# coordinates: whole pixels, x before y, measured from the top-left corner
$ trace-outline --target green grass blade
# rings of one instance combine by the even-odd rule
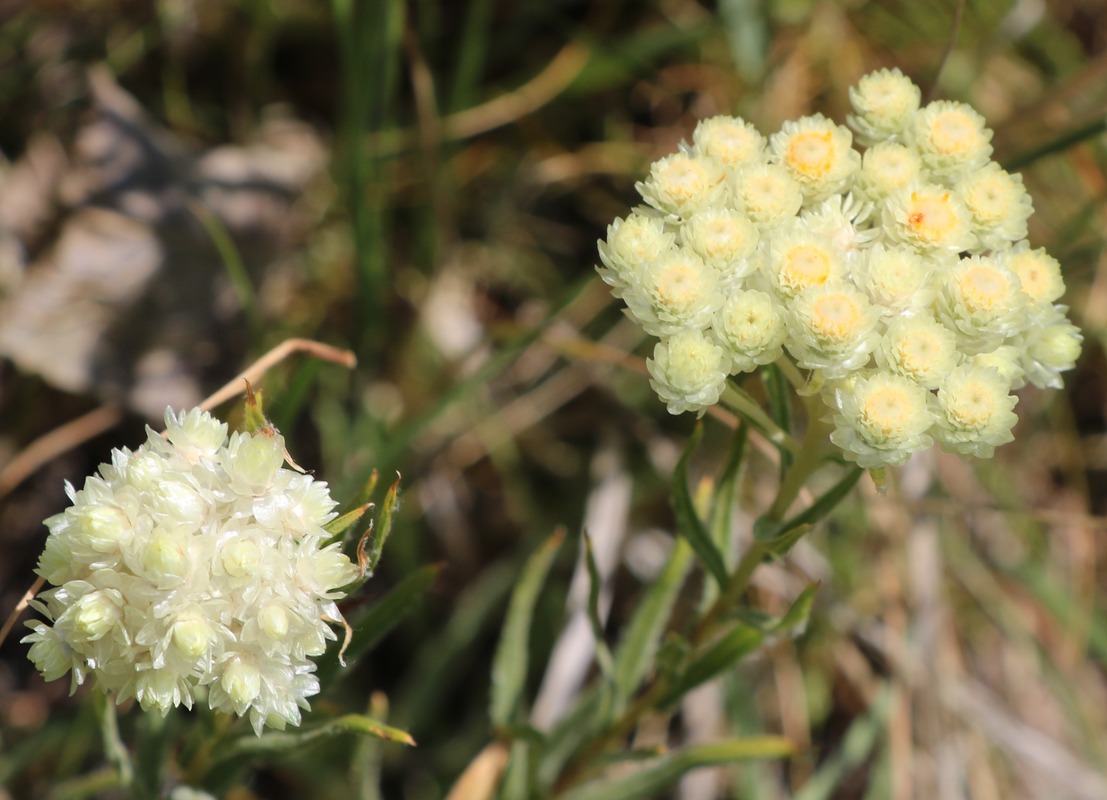
[[[593,781],[563,795],[563,800],[635,800],[658,797],[689,771],[702,767],[723,765],[743,760],[785,757],[793,753],[794,747],[788,740],[773,735],[740,739],[733,739],[687,748],[660,759],[654,764],[628,776]]]
[[[626,629],[615,654],[615,693],[614,709],[617,714],[637,690],[650,670],[673,607],[692,561],[692,551],[685,539],[677,539],[664,569],[650,585]]]
[[[504,626],[493,664],[490,709],[491,722],[498,727],[503,727],[512,722],[520,706],[527,673],[531,622],[537,598],[565,536],[565,530],[559,529],[546,539],[525,565],[511,597]]]

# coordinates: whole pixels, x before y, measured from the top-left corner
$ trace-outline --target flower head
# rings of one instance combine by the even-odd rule
[[[737,167],[761,161],[764,156],[765,138],[752,124],[740,118],[724,116],[717,116],[701,120],[697,125],[693,134],[694,152],[714,158],[728,167]]]
[[[677,247],[646,267],[639,285],[625,297],[629,313],[653,336],[671,335],[685,328],[704,329],[710,322],[711,316],[723,299],[718,292],[719,273],[710,267],[693,251],[684,247]]]
[[[992,161],[984,166],[966,175],[957,182],[957,191],[972,219],[974,233],[978,240],[978,247],[983,250],[999,250],[1025,238],[1027,231],[1027,220],[1033,211],[1031,200],[1023,185],[1021,176],[1007,172]]]
[[[848,129],[818,114],[787,122],[770,139],[770,150],[774,162],[782,165],[797,182],[806,198],[819,200],[844,189],[860,166],[860,156],[852,147],[852,135]]]
[[[780,225],[793,218],[802,206],[804,197],[799,185],[785,168],[777,164],[754,164],[738,171],[734,179],[734,190],[736,206],[741,210],[760,228],[767,229]]]
[[[722,348],[700,331],[687,330],[657,342],[651,359],[647,359],[647,366],[651,379],[650,384],[667,406],[669,413],[676,414],[691,411],[700,413],[709,406],[717,402],[725,386],[727,359]]]
[[[919,108],[921,100],[921,90],[897,69],[880,69],[861,78],[857,85],[849,90],[849,97],[854,113],[847,117],[848,124],[858,133],[862,143],[873,144],[901,136]]]
[[[781,356],[783,343],[787,333],[785,315],[781,306],[770,294],[756,290],[734,291],[716,312],[713,323],[712,332],[725,349],[731,359],[730,373],[748,372],[760,365],[771,363]]]
[[[900,242],[924,252],[938,251],[942,250],[956,252],[968,250],[975,246],[977,240],[972,232],[971,219],[962,201],[952,190],[938,184],[916,184],[903,188],[891,196],[884,208],[884,229],[887,236],[892,242]]]
[[[716,270],[726,285],[740,281],[757,269],[757,261],[753,258],[760,238],[757,229],[745,215],[732,209],[718,208],[699,212],[688,219],[681,227],[680,234],[682,242],[702,258],[705,263]]]
[[[601,276],[612,288],[614,294],[620,297],[632,286],[637,283],[644,268],[672,248],[675,240],[675,234],[667,228],[666,223],[660,217],[645,213],[633,212],[624,219],[617,219],[609,226],[606,241],[601,240],[597,246],[603,267],[597,267]]]
[[[147,442],[133,452],[122,450],[78,491],[70,491],[73,506],[45,521],[50,533],[38,572],[56,586],[40,595],[37,605],[48,621],[32,623],[30,658],[49,680],[72,671],[74,688],[90,676],[101,690],[136,699],[143,707],[165,713],[176,705],[191,706],[198,687],[207,687],[210,705],[249,717],[255,729],[297,724],[308,697],[319,689],[308,656],[321,654],[320,642],[336,637],[324,618],[338,619],[333,600],[339,588],[357,578],[357,568],[333,546],[324,547],[334,506],[324,484],[285,468],[283,439],[273,431],[226,436],[226,426],[201,410],[166,415],[166,438],[150,430]],[[300,562],[323,559],[327,567],[305,572]],[[253,632],[256,628],[272,634],[264,644]],[[272,514],[273,506],[283,506],[286,514]],[[290,481],[301,489],[289,494]]]
[[[889,325],[876,352],[877,363],[889,371],[900,375],[933,390],[962,357],[956,346],[957,342],[955,334],[929,316],[899,317]]]
[[[791,304],[791,322],[786,347],[802,368],[822,370],[827,378],[840,378],[866,364],[878,341],[875,329],[880,316],[879,309],[873,306],[866,295],[845,282],[809,287],[794,298]]]
[[[902,189],[920,181],[923,177],[922,161],[916,150],[900,143],[888,141],[877,144],[869,148],[863,155],[861,170],[857,177],[857,190],[863,195],[874,201],[882,200]]]
[[[936,175],[945,178],[953,178],[964,175],[988,162],[992,152],[991,140],[992,132],[986,126],[984,118],[969,105],[955,101],[939,100],[929,104],[915,113],[907,135],[908,142],[918,149],[924,165]]]
[[[868,376],[858,376],[839,385],[833,392],[835,410],[833,417],[835,428],[830,439],[841,448],[847,457],[866,468],[903,464],[912,453],[931,447],[932,440],[928,433],[933,423],[933,416],[928,407],[929,391],[899,374],[876,372]]]
[[[934,436],[945,450],[980,457],[991,457],[995,447],[1013,440],[1012,429],[1018,418],[1012,411],[1018,399],[1011,395],[1007,381],[994,369],[972,365],[964,365],[953,370],[940,385],[937,394],[937,409]]]
[[[865,468],[898,463],[938,438],[947,450],[984,457],[1009,436],[1013,418],[1009,392],[1026,384],[1056,387],[1079,355],[1082,337],[1058,302],[1066,288],[1058,261],[1025,241],[1032,204],[1020,177],[991,161],[992,135],[982,116],[964,102],[938,101],[922,106],[920,89],[897,69],[882,69],[863,77],[850,92],[849,129],[817,114],[787,122],[767,139],[742,118],[721,116],[703,120],[677,154],[657,161],[638,190],[651,206],[615,223],[600,246],[601,274],[646,332],[661,337],[648,364],[652,385],[671,412],[700,411],[722,398],[726,378],[777,362],[794,382],[797,368],[811,372],[800,393],[821,398],[835,422],[834,442]],[[49,548],[42,567],[63,574],[70,568]],[[108,561],[116,547],[107,535],[100,544]],[[110,514],[128,514],[122,505]]]
[[[652,165],[648,179],[635,185],[645,201],[664,213],[683,218],[721,202],[728,191],[727,177],[724,167],[714,159],[681,152],[663,158]]]

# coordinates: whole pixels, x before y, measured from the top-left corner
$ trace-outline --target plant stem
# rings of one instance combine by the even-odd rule
[[[799,445],[792,436],[778,426],[774,420],[743,390],[728,382],[721,398],[724,405],[768,438],[770,442],[789,451],[795,456],[798,452]]]

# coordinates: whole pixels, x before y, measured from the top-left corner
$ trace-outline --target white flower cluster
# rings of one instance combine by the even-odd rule
[[[31,622],[29,657],[49,681],[71,672],[73,689],[91,676],[98,688],[165,714],[172,706],[192,706],[194,695],[206,696],[210,708],[249,717],[254,728],[298,725],[308,697],[320,691],[313,661],[336,635],[327,623],[342,619],[335,601],[344,594],[338,589],[356,580],[358,569],[329,538],[323,526],[337,515],[326,484],[285,467],[284,440],[273,430],[227,435],[227,425],[196,409],[176,415],[167,410],[165,438],[150,429],[147,442],[134,451],[118,450],[80,490],[65,486],[73,506],[45,521],[50,532],[36,572],[54,586],[33,603],[51,623]]]
[[[881,70],[863,77],[850,91],[852,132],[818,114],[789,122],[767,139],[744,119],[719,116],[699,122],[691,144],[656,162],[637,188],[646,204],[613,223],[599,245],[600,275],[625,302],[628,314],[659,340],[648,363],[652,385],[672,413],[701,412],[721,398],[728,377],[786,358],[813,374],[836,426],[831,439],[864,468],[900,463],[936,441],[947,450],[984,457],[1012,438],[1014,391],[1027,383],[1057,388],[1079,354],[1082,336],[1057,302],[1065,289],[1058,261],[1025,241],[1032,204],[1020,178],[991,161],[991,132],[978,112],[962,102],[938,101],[922,106],[920,89],[897,70]]]

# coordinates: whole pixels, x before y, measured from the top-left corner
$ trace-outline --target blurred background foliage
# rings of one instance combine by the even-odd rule
[[[312,704],[320,715],[370,709],[413,734],[417,748],[341,738],[255,769],[232,796],[440,798],[494,736],[488,716],[491,663],[511,586],[528,554],[560,524],[571,533],[536,604],[526,694],[533,698],[566,619],[566,599],[582,525],[617,542],[608,637],[615,642],[672,541],[668,483],[694,420],[668,417],[644,378],[645,343],[593,272],[596,239],[637,200],[633,184],[710,114],[741,114],[769,133],[785,120],[816,111],[844,120],[850,85],[871,69],[896,65],[933,95],[972,102],[995,129],[996,160],[1019,167],[1035,201],[1030,238],[1063,262],[1073,319],[1085,329],[1085,353],[1063,392],[1022,391],[1016,441],[978,465],[935,453],[911,462],[884,497],[865,478],[837,515],[781,562],[759,570],[753,596],[765,611],[780,614],[806,581],[821,581],[807,632],[768,648],[637,735],[644,742],[696,742],[726,734],[781,733],[797,745],[796,757],[696,772],[671,793],[674,798],[1101,798],[1107,795],[1107,618],[1103,617],[1107,288],[1107,139],[1107,13],[1096,0],[969,0],[943,70],[958,4],[907,0],[648,0],[455,0],[4,0],[0,15],[0,469],[46,432],[99,407],[118,410],[105,430],[19,480],[0,483],[0,606],[5,616],[30,584],[47,517],[63,508],[62,480],[82,481],[116,446],[135,445],[166,404],[190,406],[286,337],[311,337],[355,350],[356,371],[292,358],[264,378],[269,408],[296,458],[352,501],[372,471],[403,473],[403,501],[381,567],[357,603],[380,598],[426,564],[441,566],[406,620]],[[13,635],[0,655],[0,797],[43,797],[105,761],[86,692],[40,681]],[[708,418],[694,476],[717,474],[729,436],[727,420]],[[751,507],[766,505],[755,461],[746,490]],[[127,734],[141,728],[136,708],[121,717]]]

